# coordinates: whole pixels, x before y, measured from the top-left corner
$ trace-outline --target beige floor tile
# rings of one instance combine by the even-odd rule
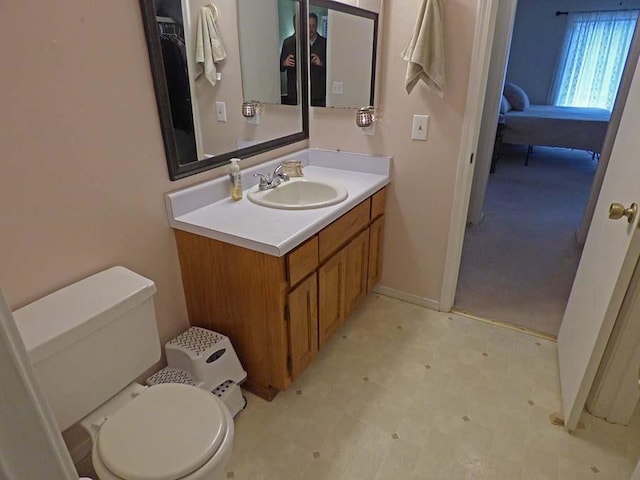
[[[236,430],[233,454],[227,470],[233,480],[550,480],[627,480],[640,454],[640,411],[629,428],[615,426],[586,414],[582,418],[586,427],[569,436],[561,427],[550,425],[549,414],[560,411],[556,343],[457,315],[440,313],[377,295],[370,295],[291,387],[269,403],[246,392],[248,406],[235,418]]]
[[[416,447],[421,448],[425,445],[428,436],[430,432],[430,426],[426,421],[425,423],[418,421],[410,417],[408,418],[404,418],[398,426],[396,432],[398,438],[407,443]]]
[[[452,450],[436,452],[426,448],[422,450],[422,452],[418,459],[414,472],[414,478],[429,479],[449,479],[449,474],[452,468],[455,458]]]
[[[559,455],[551,451],[551,449],[543,448],[537,445],[530,445],[530,444],[525,447],[526,454],[524,460],[524,471],[530,474],[540,475],[544,478],[556,479],[559,478]]]
[[[254,452],[250,454],[238,454],[234,451],[226,470],[226,477],[235,480],[252,480],[256,479],[261,480],[266,479],[268,473],[274,466],[271,460],[260,453]]]
[[[521,462],[514,462],[497,455],[492,454],[489,459],[488,478],[495,480],[519,480],[522,474],[523,466]]]
[[[273,467],[266,472],[264,476],[265,480],[298,480],[302,477],[298,474],[295,474],[281,468],[277,467]],[[227,480],[236,480],[235,476],[234,478]]]
[[[457,455],[455,460],[450,470],[449,477],[452,480],[488,480],[493,478],[491,469],[489,456],[477,453],[466,453],[461,455]]]
[[[628,480],[640,454],[640,409],[628,428],[613,425],[584,413],[581,419],[585,426],[571,435],[549,422],[550,414],[561,411],[556,343],[458,315],[436,312],[377,295],[370,295],[291,387],[269,403],[245,391],[248,407],[235,418],[234,450],[227,471],[227,478],[235,480],[562,480]]]
[[[321,458],[318,458],[313,461],[299,478],[303,478],[306,480],[334,480],[342,475],[343,470],[330,462]]]

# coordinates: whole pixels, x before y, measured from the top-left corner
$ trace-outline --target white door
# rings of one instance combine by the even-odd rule
[[[238,30],[243,96],[244,100],[252,100],[267,104],[279,105],[281,101],[279,60],[280,56],[280,49],[278,9],[278,0],[263,0],[259,2],[246,0],[237,1]]]
[[[36,375],[11,313],[0,290],[0,379],[2,383],[0,390],[0,465],[0,479],[5,480],[43,479],[52,480],[78,480],[77,474],[51,411],[36,379]]]
[[[609,220],[609,206],[615,202],[628,207],[633,203],[640,203],[640,136],[637,129],[640,124],[640,62],[635,69],[628,96],[590,228],[558,337],[558,352],[563,409],[566,430],[575,429],[584,406],[640,253],[640,233],[637,228],[638,216],[629,224],[625,217],[618,220]]]

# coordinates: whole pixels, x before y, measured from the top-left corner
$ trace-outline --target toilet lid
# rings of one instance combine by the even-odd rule
[[[227,429],[224,405],[212,394],[196,387],[182,384],[161,384],[147,388],[135,399],[105,421],[98,431],[97,453],[107,468],[116,475],[125,479],[148,480],[176,480],[199,468],[213,456],[224,439]]]

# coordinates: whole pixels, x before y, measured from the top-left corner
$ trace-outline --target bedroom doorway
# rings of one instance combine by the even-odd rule
[[[523,166],[528,151],[526,146],[503,145],[500,152],[500,162],[495,173],[488,175],[496,128],[495,121],[504,78],[507,71],[506,62],[511,41],[523,43],[511,26],[502,39],[494,38],[491,69],[494,69],[493,53],[504,54],[502,72],[490,72],[485,103],[485,111],[490,104],[496,113],[490,120],[492,128],[484,129],[488,117],[484,114],[478,149],[477,171],[482,169],[482,143],[489,144],[489,159],[485,159],[486,177],[481,219],[466,229],[454,306],[454,310],[468,315],[496,321],[552,337],[557,335],[581,254],[580,236],[586,236],[591,215],[605,171],[609,152],[604,148],[599,163],[587,151],[535,146],[528,167]],[[637,40],[629,53],[637,61],[638,47]],[[500,0],[500,8],[508,3],[515,11],[515,0]],[[614,111],[610,125],[614,128],[616,115]],[[472,217],[474,191],[469,211]],[[520,4],[532,3],[532,0],[520,0]],[[473,189],[479,183],[476,174]]]

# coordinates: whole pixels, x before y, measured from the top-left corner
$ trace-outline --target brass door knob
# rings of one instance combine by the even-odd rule
[[[627,217],[628,223],[632,223],[636,216],[638,211],[638,206],[634,201],[629,208],[625,208],[623,204],[617,203],[611,203],[609,211],[609,218],[615,220],[619,219],[623,217]]]

